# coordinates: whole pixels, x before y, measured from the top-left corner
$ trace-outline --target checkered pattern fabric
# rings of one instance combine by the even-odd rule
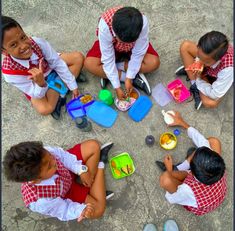
[[[135,42],[129,43],[121,42],[117,40],[113,33],[112,26],[113,16],[117,10],[122,8],[122,6],[118,6],[110,9],[103,13],[101,16],[107,24],[111,33],[113,36],[113,43],[115,51],[119,52],[123,52],[127,53],[127,52],[131,51],[135,44]],[[97,30],[97,35],[98,33],[98,28]]]
[[[233,46],[229,45],[228,49],[224,56],[221,59],[221,61],[218,66],[214,69],[209,67],[210,68],[206,68],[205,73],[210,76],[217,78],[217,74],[222,70],[227,67],[232,67],[233,65],[233,54],[234,56]]]
[[[71,186],[72,182],[72,178],[70,173],[68,169],[66,169],[62,163],[57,159],[56,160],[57,166],[57,170],[56,174],[60,175],[57,177],[55,181],[55,185],[37,185],[26,182],[21,185],[21,192],[23,196],[23,200],[27,208],[30,203],[37,201],[40,198],[49,198],[64,197],[69,190]]]
[[[227,187],[226,172],[224,175],[219,181],[211,185],[206,185],[196,180],[190,172],[184,181],[184,183],[188,185],[192,190],[196,198],[198,208],[196,208],[189,206],[184,206],[186,209],[199,216],[207,213],[212,211],[218,207],[223,201],[225,197],[227,191]]]
[[[29,69],[28,69],[20,64],[14,60],[12,59],[10,55],[6,55],[6,56],[3,61],[2,67],[2,71],[4,74],[4,70],[16,70],[16,71],[20,70],[24,70],[26,71],[35,67],[38,68],[38,64],[36,65],[29,61],[30,66]],[[35,54],[39,57],[39,60],[44,57],[43,56],[41,49],[32,38],[30,38],[32,45],[32,49]],[[44,73],[49,70],[49,66],[46,60],[44,58],[42,64],[42,65]]]

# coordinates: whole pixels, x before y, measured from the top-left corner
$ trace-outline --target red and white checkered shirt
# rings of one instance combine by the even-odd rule
[[[226,172],[224,175],[219,181],[211,185],[206,185],[197,181],[191,173],[190,172],[184,181],[185,185],[186,184],[191,188],[195,196],[198,206],[199,207],[195,208],[190,206],[184,206],[186,209],[199,216],[207,213],[212,211],[218,207],[224,200],[227,191],[227,187]]]
[[[36,65],[29,61],[29,68],[24,67],[24,66],[12,59],[12,58],[9,54],[4,58],[2,66],[2,72],[5,74],[15,75],[19,74],[23,74],[27,75],[28,73],[27,71],[35,67],[38,68],[39,64]],[[32,38],[30,38],[32,45],[32,49],[35,54],[39,57],[39,60],[43,58],[43,55],[42,50]],[[43,72],[45,73],[49,70],[49,66],[47,61],[44,59],[43,59],[42,64]]]
[[[206,68],[205,73],[210,76],[217,78],[217,75],[219,72],[227,67],[233,67],[233,57],[234,55],[233,46],[229,45],[228,49],[224,56],[220,59],[220,63],[215,67],[217,68],[208,67]]]
[[[119,7],[115,7],[108,10],[101,15],[101,18],[103,18],[105,22],[106,22],[113,37],[113,43],[115,51],[120,52],[127,52],[131,51],[135,44],[135,42],[127,43],[119,41],[118,41],[113,33],[112,26],[113,17],[115,13],[117,10],[122,8],[122,6],[117,6]]]
[[[35,202],[36,201],[40,198],[49,198],[64,197],[69,190],[71,186],[72,182],[72,178],[70,173],[68,169],[66,169],[62,163],[57,159],[56,160],[57,166],[57,170],[56,174],[60,175],[57,177],[55,181],[55,185],[37,185],[26,182],[21,185],[21,192],[23,196],[23,200],[27,208],[31,202]]]

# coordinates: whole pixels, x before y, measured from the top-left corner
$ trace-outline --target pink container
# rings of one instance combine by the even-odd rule
[[[175,79],[175,80],[169,83],[168,82],[167,88],[171,95],[172,95],[176,102],[181,103],[190,97],[190,92],[180,79]]]

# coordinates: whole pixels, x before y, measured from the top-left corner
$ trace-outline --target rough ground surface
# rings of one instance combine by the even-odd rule
[[[60,146],[66,149],[78,142],[88,139],[95,138],[102,142],[113,141],[115,145],[111,152],[110,157],[125,151],[130,153],[134,160],[137,171],[130,177],[120,180],[113,180],[109,167],[106,168],[106,176],[107,188],[115,191],[115,196],[112,201],[109,201],[104,216],[100,219],[92,221],[85,221],[79,224],[75,221],[61,222],[56,219],[32,213],[23,206],[20,194],[20,184],[7,182],[3,176],[3,203],[2,207],[3,217],[2,230],[7,231],[77,230],[92,231],[141,231],[145,223],[154,222],[161,231],[164,221],[168,218],[176,219],[181,231],[228,231],[232,230],[232,192],[233,160],[232,149],[233,143],[232,90],[225,96],[221,104],[217,109],[207,110],[203,108],[195,112],[193,102],[180,104],[172,102],[163,108],[166,110],[171,109],[179,110],[188,122],[202,132],[206,137],[211,136],[219,137],[222,141],[223,155],[227,166],[228,178],[228,194],[223,204],[215,211],[202,217],[197,217],[177,205],[171,205],[164,199],[164,191],[159,188],[158,179],[161,172],[156,167],[154,161],[162,158],[167,153],[172,154],[176,162],[184,159],[185,152],[192,143],[183,130],[179,137],[177,146],[174,150],[167,152],[160,148],[158,141],[151,149],[144,144],[145,135],[153,134],[157,141],[162,132],[174,130],[165,126],[160,112],[162,108],[151,98],[154,104],[148,116],[141,123],[136,123],[129,119],[126,113],[119,113],[118,120],[112,128],[106,129],[94,124],[92,133],[83,133],[76,128],[69,116],[65,113],[60,121],[53,120],[50,116],[44,117],[37,114],[19,91],[3,82],[2,87],[3,102],[2,107],[3,118],[2,135],[2,156],[11,145],[22,141],[31,140],[41,140],[47,144]],[[181,63],[179,55],[179,46],[182,40],[189,39],[196,41],[205,33],[211,30],[218,30],[225,33],[232,41],[232,0],[204,1],[181,0],[177,1],[165,0],[166,1],[153,0],[145,1],[141,0],[125,1],[98,0],[94,1],[88,0],[49,1],[39,0],[4,0],[2,7],[4,15],[12,16],[21,23],[25,31],[29,34],[47,39],[58,52],[78,50],[85,54],[96,39],[95,34],[98,18],[104,10],[115,5],[131,5],[137,7],[148,17],[150,26],[150,40],[159,53],[161,60],[161,68],[154,73],[148,75],[149,81],[153,87],[160,82],[165,85],[174,78],[174,71]],[[87,91],[98,95],[99,87],[99,79],[87,74],[90,82],[79,86],[81,92]]]

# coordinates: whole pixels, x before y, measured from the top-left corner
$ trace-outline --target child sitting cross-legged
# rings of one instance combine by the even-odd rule
[[[173,117],[175,122],[170,125],[172,126],[181,126],[186,129],[189,136],[197,147],[198,148],[193,147],[188,150],[186,160],[179,164],[173,165],[173,158],[168,154],[164,159],[164,163],[156,160],[156,164],[164,171],[160,177],[160,186],[167,191],[166,192],[165,196],[168,202],[182,205],[191,212],[197,215],[203,215],[216,209],[224,201],[227,190],[227,183],[224,160],[221,156],[221,146],[220,142],[217,138],[211,137],[207,139],[194,128],[188,125],[182,118],[178,112]]]
[[[24,93],[38,113],[45,115],[51,114],[53,118],[58,120],[60,117],[61,107],[65,105],[66,101],[65,95],[61,95],[56,91],[48,87],[46,79],[53,71],[56,72],[59,77],[73,93],[73,98],[79,96],[79,94],[76,78],[79,74],[82,68],[84,59],[83,55],[79,52],[61,53],[59,56],[57,53],[45,39],[34,37],[28,37],[18,22],[11,18],[6,16],[2,16],[2,53],[5,57],[2,64],[2,73],[5,81],[16,87]],[[78,78],[77,81],[81,81],[81,78]]]
[[[21,191],[25,205],[32,211],[58,218],[59,220],[66,221],[75,219],[79,222],[86,218],[97,218],[102,216],[105,210],[106,200],[115,194],[110,191],[105,191],[104,171],[104,167],[108,160],[108,153],[114,143],[108,143],[102,146],[95,140],[87,140],[66,151],[58,147],[45,146],[40,142],[23,142],[13,146],[7,151],[3,162],[5,174],[8,180],[22,183],[21,187]]]

